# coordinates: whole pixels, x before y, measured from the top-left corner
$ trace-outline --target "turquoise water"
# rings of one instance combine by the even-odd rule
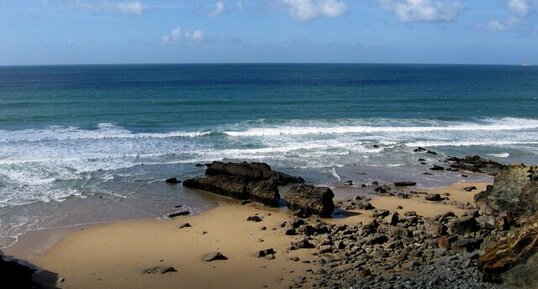
[[[184,178],[200,174],[203,170],[193,165],[214,160],[255,160],[267,162],[277,169],[303,175],[311,182],[330,185],[344,178],[338,168],[353,166],[397,168],[404,167],[418,175],[422,172],[412,151],[417,146],[425,146],[440,152],[439,157],[429,156],[431,163],[446,155],[480,154],[502,162],[538,163],[538,67],[433,65],[326,65],[316,64],[276,65],[135,65],[77,66],[0,67],[0,208],[14,212],[13,207],[64,200],[71,196],[89,197],[102,194],[120,198],[150,196],[154,199],[170,200],[175,197],[152,185],[156,181],[172,175]],[[14,220],[0,227],[12,227]]]

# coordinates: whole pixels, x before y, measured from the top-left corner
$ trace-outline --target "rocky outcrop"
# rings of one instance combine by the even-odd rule
[[[531,218],[519,229],[515,230],[497,242],[495,246],[484,253],[479,259],[482,270],[486,281],[501,282],[503,281],[516,288],[520,288],[531,289],[538,288],[538,213]]]
[[[533,215],[538,209],[538,166],[512,165],[507,167],[495,176],[494,183],[492,186],[488,186],[487,190],[476,195],[475,200],[476,204],[484,214],[490,214],[497,215],[504,212],[510,212],[513,217],[528,217]]]
[[[466,156],[465,158],[451,157],[447,158],[445,161],[449,162],[452,169],[464,170],[474,172],[481,173],[485,173],[491,175],[495,175],[505,168],[505,165],[496,162],[491,160],[484,159],[477,155],[472,156]]]
[[[242,177],[249,181],[271,180],[275,181],[279,185],[284,185],[292,183],[304,183],[304,179],[288,175],[284,173],[273,171],[269,165],[265,163],[248,163],[244,162],[240,163],[225,163],[216,161],[207,167],[205,174],[209,176],[222,175],[233,175]]]
[[[199,189],[242,200],[252,200],[270,206],[279,206],[280,194],[279,196],[278,185],[284,185],[290,183],[301,183],[305,181],[301,178],[291,176],[283,173],[272,171],[269,165],[262,163],[233,163],[213,162],[206,170],[206,177],[190,179],[184,181],[183,186],[190,188]]]
[[[288,208],[295,210],[300,210],[307,214],[315,214],[323,217],[327,217],[331,215],[335,207],[333,201],[334,194],[330,188],[324,187],[317,187],[310,185],[300,184],[302,185],[293,185],[287,193],[285,198]]]

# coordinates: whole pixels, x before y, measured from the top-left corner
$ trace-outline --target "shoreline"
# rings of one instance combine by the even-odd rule
[[[85,226],[66,232],[42,254],[30,260],[37,265],[47,270],[56,272],[65,279],[60,288],[91,288],[96,284],[116,288],[148,288],[157,285],[161,288],[174,288],[179,280],[189,288],[261,288],[265,286],[272,288],[284,288],[297,276],[304,275],[307,270],[314,270],[310,263],[301,262],[312,257],[307,250],[288,251],[289,244],[294,238],[283,234],[280,224],[293,218],[291,212],[280,208],[273,209],[252,204],[241,205],[231,200],[194,216],[183,216],[168,220],[145,219],[131,220]],[[412,210],[425,217],[431,217],[450,211],[460,215],[466,211],[450,204],[425,202],[420,196],[404,199],[393,196],[372,196],[371,203],[378,209],[403,212]],[[416,189],[426,192],[449,193],[452,200],[464,203],[490,183],[477,183],[462,181],[447,187]],[[372,220],[371,212],[360,210],[353,210],[349,216],[342,218],[323,219],[326,223],[339,224],[355,224],[361,222],[365,223]],[[141,273],[145,269],[161,265],[172,266],[179,272],[166,273],[160,277]],[[202,255],[215,250],[221,250],[230,260],[207,263],[200,261]],[[248,282],[242,287],[238,286],[235,279],[239,275],[232,268],[250,268]],[[274,261],[255,257],[256,251],[272,248],[277,252]],[[247,222],[247,217],[256,214],[262,216],[263,221],[259,223]],[[478,186],[475,192],[463,192],[462,188],[469,185]],[[208,281],[204,274],[209,274],[220,281],[214,284]],[[179,225],[186,222],[191,223],[191,228],[178,229]],[[289,260],[293,257],[298,257],[301,261]],[[260,238],[265,242],[258,242]]]

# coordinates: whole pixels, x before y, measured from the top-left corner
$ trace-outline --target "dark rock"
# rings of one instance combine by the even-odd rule
[[[385,209],[381,209],[379,210],[375,210],[373,214],[371,215],[375,218],[383,218],[389,215],[390,213],[390,211]]]
[[[179,211],[175,211],[167,213],[167,217],[169,218],[173,218],[175,217],[189,215],[190,213],[190,211],[188,210],[177,210]]]
[[[430,169],[430,170],[435,171],[441,171],[445,169],[444,167],[437,165],[433,165]]]
[[[254,216],[249,216],[247,219],[247,221],[256,222],[261,222],[262,220],[262,218],[256,215],[252,215]]]
[[[467,156],[464,158],[451,157],[446,159],[450,164],[451,169],[452,168],[481,173],[486,173],[491,175],[495,175],[503,169],[505,168],[505,165],[495,162],[490,160],[484,159],[477,155],[473,156]]]
[[[427,196],[426,194],[425,200],[430,201],[434,201],[438,202],[443,200],[443,199],[440,194],[428,194]]]
[[[32,276],[36,270],[32,268],[26,266],[22,264],[15,260],[6,261],[6,257],[0,255],[0,276],[2,284],[2,288],[7,287],[4,288],[14,288],[29,289],[34,288],[33,285]]]
[[[457,235],[462,235],[468,232],[475,232],[481,229],[477,221],[474,217],[475,216],[466,216],[454,220],[448,225],[448,229],[449,233]]]
[[[428,150],[422,147],[419,147],[415,149],[414,148],[413,152],[421,152],[426,151]]]
[[[308,238],[304,238],[302,239],[297,241],[293,241],[291,244],[291,248],[289,248],[293,250],[298,249],[305,249],[314,248],[314,245],[309,242]]]
[[[461,250],[467,250],[467,252],[472,252],[479,249],[483,241],[484,241],[483,238],[474,238],[470,239],[459,239],[455,241],[451,244],[452,248],[452,249]]]
[[[270,249],[260,250],[261,251],[257,252],[256,257],[261,258],[266,257],[270,255],[274,255],[276,253],[273,248],[268,248]]]
[[[218,194],[232,197],[238,199],[245,200],[250,199],[250,194],[248,190],[248,183],[243,177],[227,175],[217,175],[215,176],[210,176],[202,178],[188,179],[183,182],[183,186],[190,188],[203,190],[211,192]]]
[[[427,153],[433,155],[437,155],[437,152],[431,150],[427,150],[426,154]]]
[[[299,209],[302,210],[308,214],[315,214],[323,217],[327,217],[331,215],[335,208],[332,198],[333,200],[334,195],[331,189],[324,187],[315,187],[311,185],[295,185],[290,188],[285,197],[287,205],[290,209],[295,210]]]
[[[206,175],[211,176],[219,175],[223,174],[228,175],[233,175],[243,177],[249,181],[272,180],[276,181],[277,184],[284,185],[291,183],[304,183],[304,179],[299,177],[295,177],[279,172],[272,171],[271,167],[265,163],[249,163],[245,162],[239,163],[226,163],[215,161],[206,169]]]
[[[170,178],[169,178],[165,180],[166,183],[171,184],[176,184],[181,183],[181,181],[174,177]]]
[[[476,190],[478,188],[475,186],[469,186],[467,187],[466,187],[462,190],[469,192]]]
[[[158,267],[154,267],[143,270],[143,273],[146,274],[164,274],[172,272],[177,272],[177,269],[171,266],[156,266]]]
[[[204,255],[202,258],[203,261],[208,262],[214,261],[217,260],[227,260],[228,258],[221,253],[216,251],[209,253]]]
[[[366,244],[372,245],[381,244],[382,244],[388,241],[389,239],[386,235],[378,233],[376,233],[368,238],[366,242]]]
[[[394,182],[394,185],[397,186],[403,187],[406,186],[415,186],[416,184],[416,182],[408,181],[403,181],[399,182]]]
[[[191,227],[191,224],[187,223],[184,223],[180,225],[179,228],[180,229],[187,228]]]

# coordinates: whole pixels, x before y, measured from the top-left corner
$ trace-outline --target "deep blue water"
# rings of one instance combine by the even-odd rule
[[[441,153],[438,159],[446,155],[480,154],[503,162],[538,163],[538,67],[502,66],[435,65],[253,64],[249,65],[123,65],[75,66],[0,67],[0,208],[65,199],[69,196],[87,196],[106,194],[135,197],[150,191],[156,193],[151,197],[159,199],[159,190],[151,186],[155,180],[173,175],[183,178],[201,173],[193,164],[219,159],[264,161],[281,170],[308,174],[313,182],[329,184],[339,179],[336,169],[346,166],[404,167],[421,175],[413,148],[424,145]],[[13,221],[0,227],[11,229]]]

